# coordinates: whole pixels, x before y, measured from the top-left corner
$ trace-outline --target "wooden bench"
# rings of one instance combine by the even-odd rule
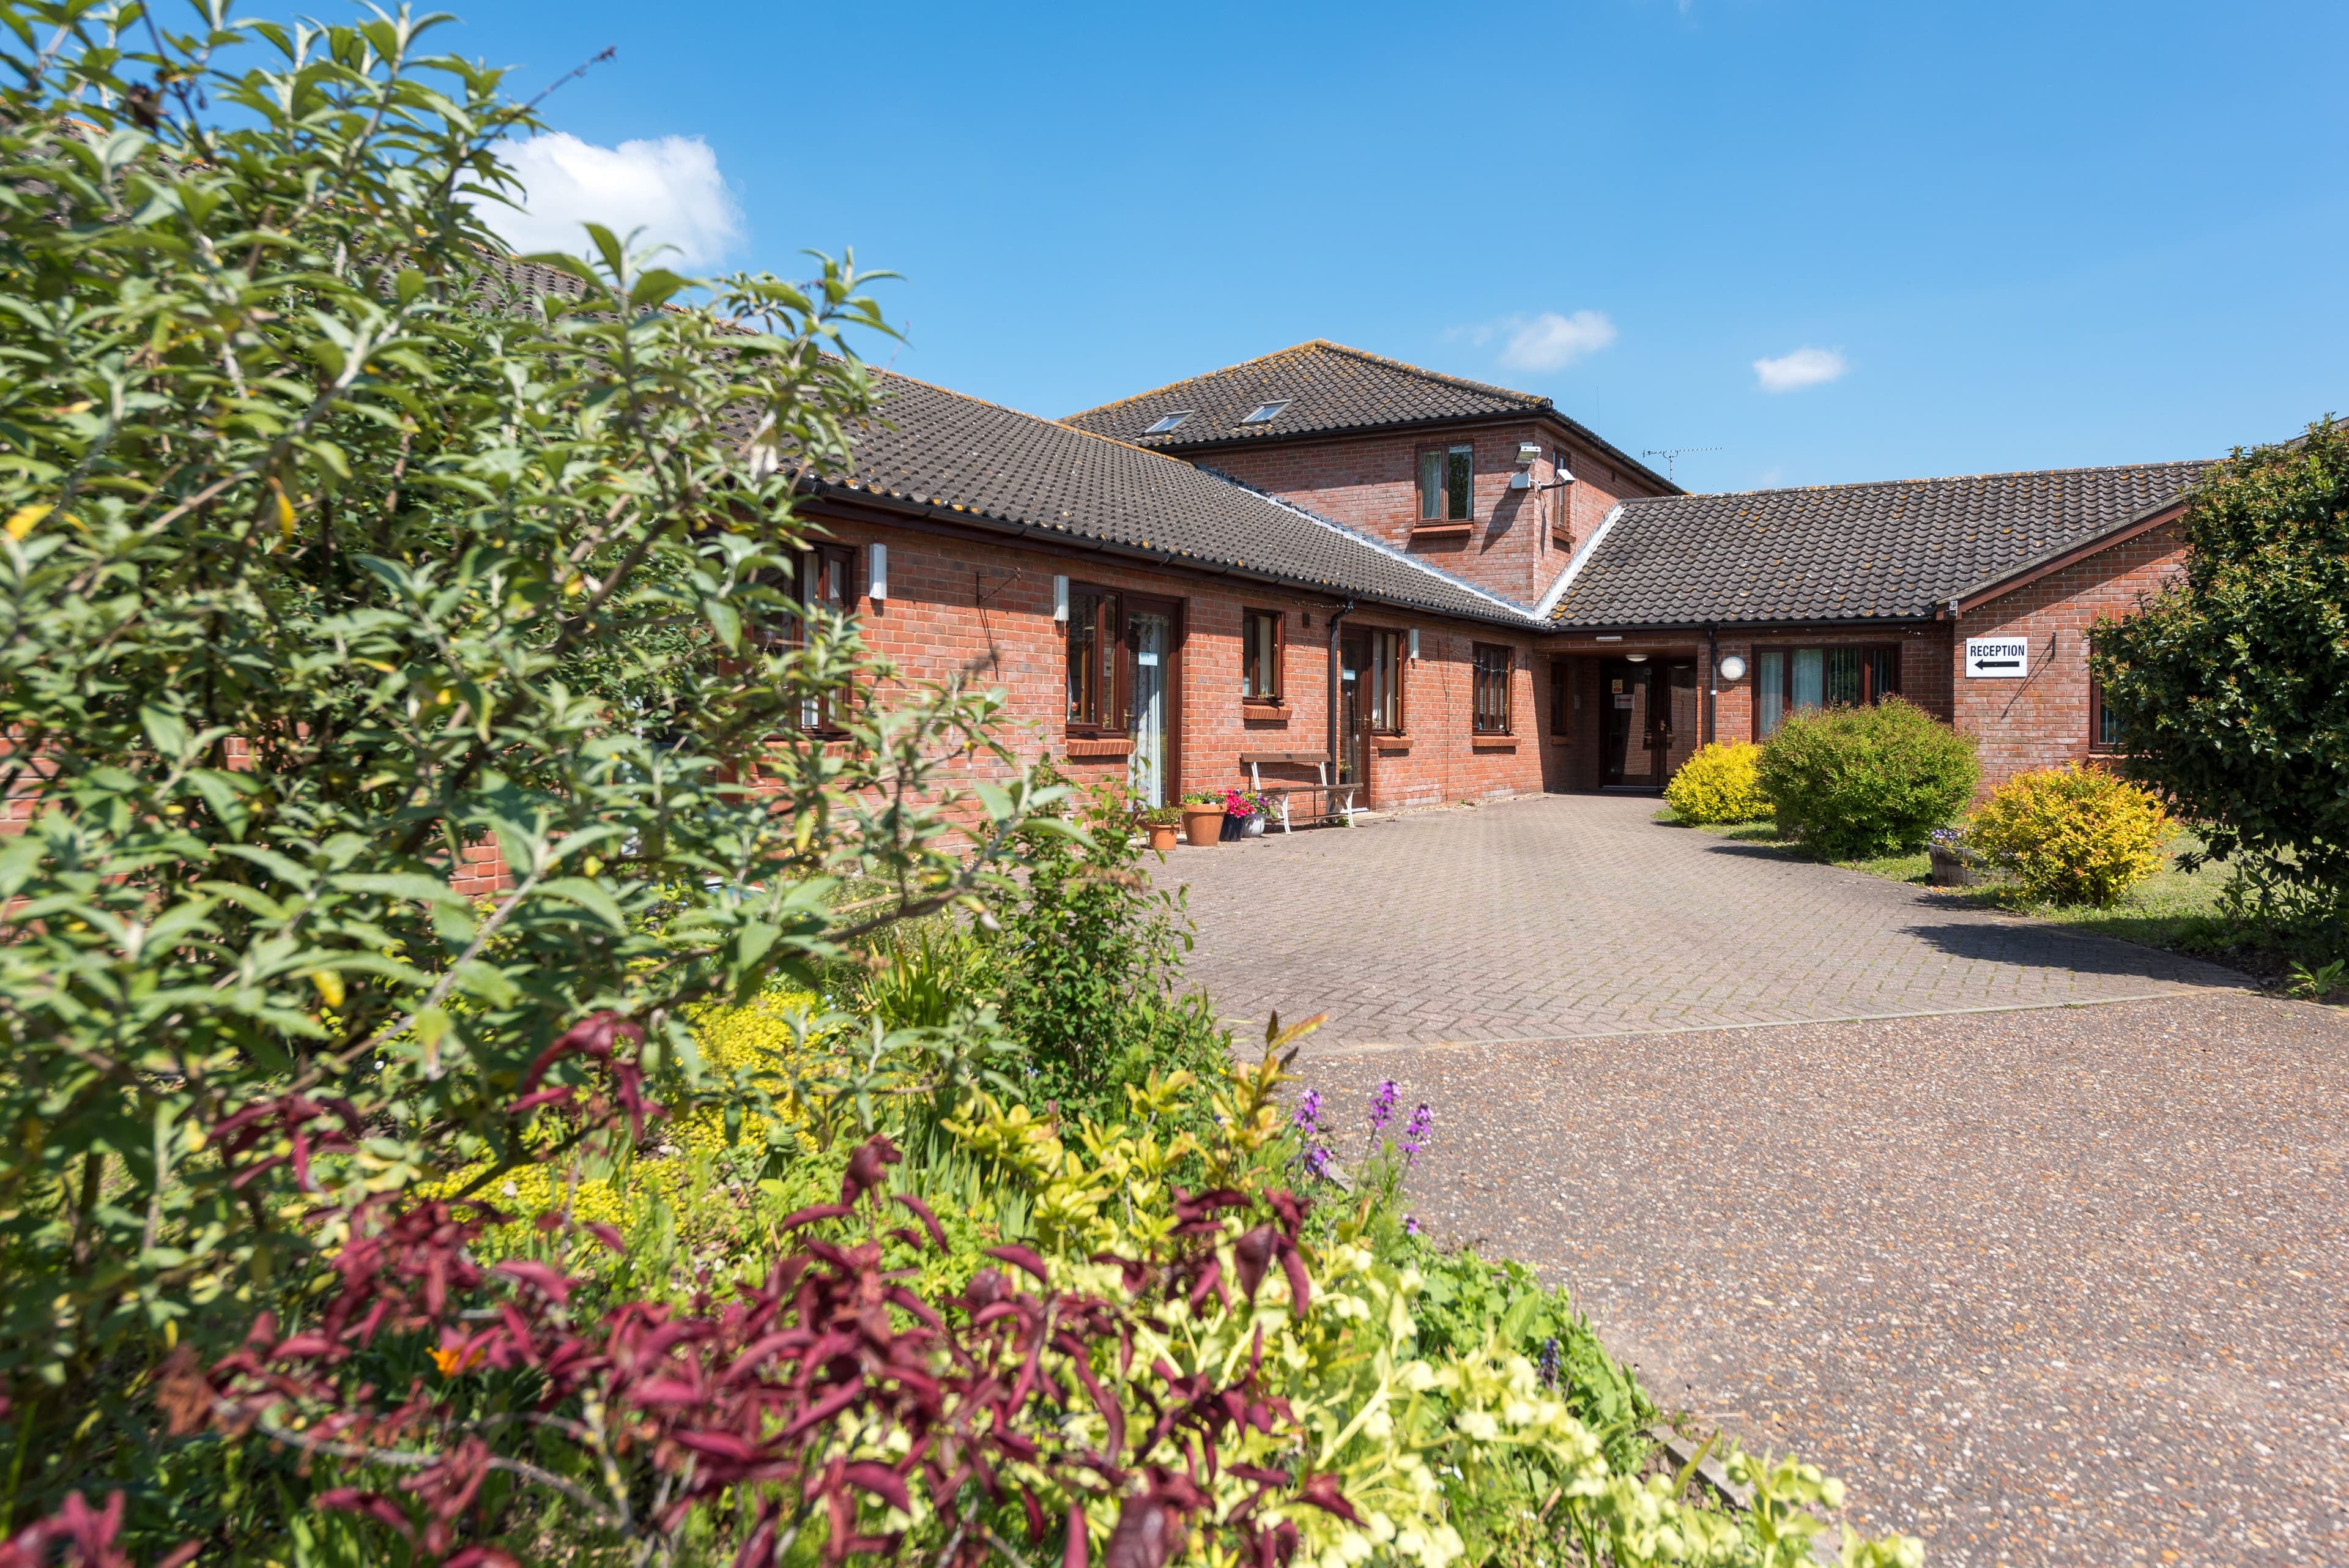
[[[1360,786],[1333,784],[1330,782],[1330,763],[1326,753],[1305,752],[1257,752],[1239,753],[1238,763],[1248,770],[1251,790],[1277,805],[1283,833],[1293,833],[1293,796],[1306,796],[1309,805],[1305,816],[1309,824],[1343,819],[1350,826],[1357,809],[1352,801]],[[1312,784],[1263,786],[1259,773],[1262,765],[1314,767],[1319,783]]]

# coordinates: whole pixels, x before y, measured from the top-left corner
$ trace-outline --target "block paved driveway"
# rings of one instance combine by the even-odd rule
[[[2261,997],[2226,972],[1960,908],[1856,874],[1779,861],[1650,823],[1648,800],[1566,797],[1423,815],[1275,844],[1178,851],[1161,872],[1188,875],[1202,936],[1193,969],[1232,1015],[1333,1013],[1299,1067],[1346,1120],[1385,1076],[1437,1111],[1437,1139],[1406,1189],[1432,1234],[1525,1260],[1563,1285],[1662,1400],[1762,1449],[1798,1450],[1849,1483],[1848,1520],[1924,1537],[1930,1564],[2349,1564],[2349,1026],[2336,1011]]]
[[[1984,910],[1941,895],[1652,822],[1653,797],[1544,796],[1216,846],[1173,852],[1157,875],[1185,884],[1200,934],[1189,971],[1228,1020],[1260,1029],[1268,1012],[1330,1014],[1314,1047],[1563,1039],[1609,1033],[2096,1002],[2244,983],[2241,977],[2203,963]]]

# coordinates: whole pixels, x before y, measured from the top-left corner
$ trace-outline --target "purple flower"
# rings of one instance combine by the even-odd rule
[[[1318,1131],[1321,1102],[1318,1091],[1308,1089],[1302,1096],[1293,1116],[1294,1125],[1299,1129],[1309,1132]]]
[[[1539,1361],[1539,1376],[1544,1387],[1555,1389],[1557,1386],[1560,1355],[1559,1342],[1555,1336],[1546,1340]]]
[[[1416,1154],[1427,1147],[1431,1140],[1433,1116],[1428,1105],[1422,1103],[1415,1108],[1405,1127],[1402,1147],[1407,1164],[1414,1161]]]
[[[1333,1158],[1331,1151],[1326,1147],[1317,1146],[1307,1148],[1304,1158],[1304,1165],[1308,1174],[1316,1179],[1320,1179],[1326,1176]]]
[[[1370,1125],[1373,1139],[1387,1127],[1393,1113],[1399,1091],[1397,1083],[1390,1078],[1381,1082],[1372,1099],[1370,1114]]]
[[[1404,1231],[1406,1235],[1415,1237],[1420,1233],[1420,1224],[1415,1216],[1406,1216],[1404,1223]]]

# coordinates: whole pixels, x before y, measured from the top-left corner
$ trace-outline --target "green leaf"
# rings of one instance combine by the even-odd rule
[[[611,894],[595,880],[582,877],[551,879],[538,889],[541,894],[574,904],[595,916],[616,931],[624,933],[627,928],[626,916]]]

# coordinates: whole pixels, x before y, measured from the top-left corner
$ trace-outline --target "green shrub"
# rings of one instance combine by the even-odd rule
[[[1002,976],[1002,1023],[1030,1054],[1025,1097],[1071,1111],[1112,1116],[1123,1105],[1123,1086],[1185,1068],[1204,1075],[1220,1070],[1227,1045],[1203,996],[1180,992],[1183,960],[1194,942],[1182,892],[1158,891],[1140,868],[1145,846],[1132,830],[1130,805],[1122,788],[1108,783],[1092,789],[1073,808],[1075,836],[1056,823],[1030,829],[1021,843],[1030,869],[1019,894],[999,911],[992,957]]]
[[[1759,787],[1758,767],[1762,748],[1750,742],[1713,742],[1700,749],[1677,771],[1664,790],[1665,799],[1683,821],[1698,824],[1748,822],[1770,815],[1770,804]]]
[[[1780,828],[1823,858],[1839,861],[1919,848],[1931,830],[1951,821],[1971,798],[1980,777],[1971,741],[1904,700],[1892,698],[1874,706],[1836,709],[1790,717],[1762,751],[1759,774],[1761,790],[1772,804]]]
[[[2212,857],[2237,865],[2236,905],[2268,929],[2337,950],[2349,881],[2349,641],[2341,632],[2349,610],[2349,427],[2327,419],[2291,443],[2242,452],[2202,474],[2178,527],[2189,548],[2183,581],[2124,617],[2097,623],[2091,659],[2130,775],[2153,784],[2198,829]]]
[[[2166,810],[2150,793],[2104,770],[2075,765],[2020,773],[2003,783],[1974,814],[1968,826],[1968,840],[2013,869],[2019,883],[2033,895],[2061,904],[2112,905],[2125,891],[2157,870],[2172,826]]]

